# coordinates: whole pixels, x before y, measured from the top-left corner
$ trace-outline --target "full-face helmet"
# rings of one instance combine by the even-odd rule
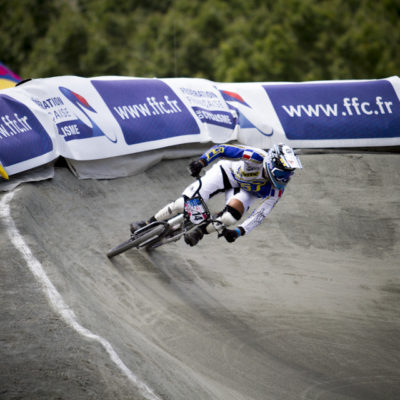
[[[282,143],[272,146],[264,158],[263,165],[267,175],[274,186],[278,189],[283,189],[293,174],[295,169],[302,168],[301,162],[291,147]]]

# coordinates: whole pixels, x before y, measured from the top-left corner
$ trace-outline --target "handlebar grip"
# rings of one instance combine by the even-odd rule
[[[201,178],[200,177],[200,174],[192,175],[192,173],[189,166],[188,168],[187,166],[187,170],[189,174],[189,175],[197,179]]]

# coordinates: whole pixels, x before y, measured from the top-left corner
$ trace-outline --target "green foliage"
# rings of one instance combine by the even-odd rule
[[[67,74],[84,76],[117,75],[152,77],[200,77],[218,81],[291,81],[376,78],[398,75],[400,70],[400,0],[274,0],[22,0],[16,1],[0,0],[0,40],[1,60],[24,77],[44,77]]]

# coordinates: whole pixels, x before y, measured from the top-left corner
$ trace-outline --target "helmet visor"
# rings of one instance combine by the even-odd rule
[[[292,170],[298,168],[303,168],[299,159],[295,154],[293,150],[289,146],[283,145],[282,148],[281,156],[279,159],[285,169],[289,169]]]

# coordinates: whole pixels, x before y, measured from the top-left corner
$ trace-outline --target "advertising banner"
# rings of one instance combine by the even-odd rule
[[[132,145],[188,135],[200,135],[200,129],[190,111],[169,86],[161,80],[153,79],[142,79],[138,80],[102,81],[92,81],[92,83],[120,126],[126,145]]]
[[[0,158],[4,167],[6,167],[47,154],[53,150],[53,144],[51,139],[42,125],[31,110],[21,102],[7,95],[0,96],[0,121]]]
[[[328,84],[299,84],[279,86],[263,85],[273,104],[287,138],[294,141],[325,141],[355,139],[381,139],[398,137],[400,124],[400,102],[390,81],[381,80],[372,82],[355,82]]]
[[[340,81],[297,83],[223,84],[219,85],[226,101],[232,108],[237,110],[240,127],[237,141],[260,147],[267,147],[276,142],[286,142],[296,148],[335,148],[397,146],[400,144],[400,80],[397,76],[388,79],[360,81]]]
[[[0,90],[0,162],[6,174],[11,175],[42,165],[60,156],[81,162],[119,157],[189,144],[219,143],[233,141],[266,149],[277,142],[285,142],[296,148],[400,146],[400,79],[396,77],[378,80],[289,83],[218,83],[202,79],[178,78],[159,79],[118,77],[83,78],[74,76],[62,76],[52,78],[31,80],[19,86]]]

